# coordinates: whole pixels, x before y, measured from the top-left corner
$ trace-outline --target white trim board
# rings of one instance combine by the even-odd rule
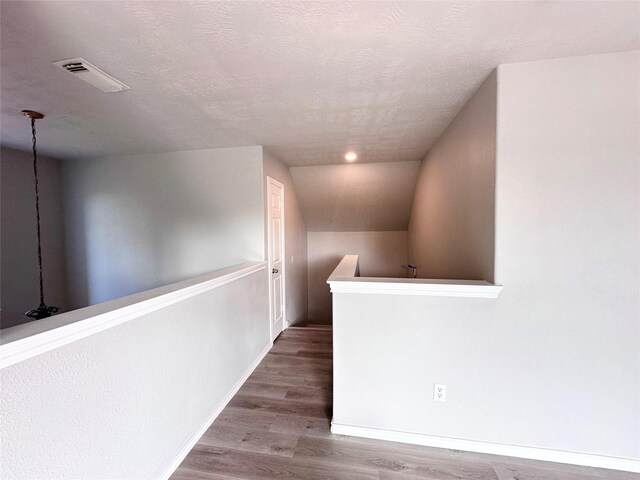
[[[499,285],[494,285],[487,282],[468,282],[448,280],[397,279],[366,277],[354,277],[347,279],[336,279],[328,281],[332,293],[353,293],[370,294],[438,296],[476,298],[497,298],[503,288]]]
[[[337,434],[427,446],[431,447],[466,451],[521,458],[617,470],[640,473],[640,460],[563,451],[557,450],[501,444],[405,432],[337,424],[332,421],[331,432]]]
[[[211,413],[204,422],[194,433],[189,439],[172,462],[168,466],[164,472],[157,478],[160,480],[168,480],[186,457],[202,436],[220,414],[267,354],[273,346],[273,342],[270,342],[266,347],[251,364],[231,390],[225,397],[220,404],[213,409]]]
[[[132,320],[152,312],[214,289],[265,269],[266,261],[247,263],[224,269],[192,279],[84,308],[48,318],[13,327],[3,331],[0,348],[0,369],[1,369]]]
[[[359,277],[359,255],[350,254],[344,256],[327,281],[332,293],[347,293],[397,295],[414,295],[477,298],[497,298],[503,288],[499,285],[495,285],[485,281],[436,279],[404,278]]]

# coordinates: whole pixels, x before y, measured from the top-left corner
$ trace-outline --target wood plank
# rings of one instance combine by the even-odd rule
[[[328,343],[332,340],[333,332],[329,331],[314,330],[309,330],[294,332],[287,330],[281,334],[276,340],[276,343],[291,340],[308,343]]]
[[[321,438],[333,438],[334,436],[330,430],[330,419],[316,417],[294,416],[278,415],[268,430],[275,432],[286,433],[302,436],[307,436]]]
[[[269,383],[251,382],[245,382],[238,392],[238,394],[256,396],[262,396],[272,398],[285,398],[289,388],[288,386],[283,386],[273,385]]]
[[[308,329],[305,327],[297,327],[293,326],[295,327],[290,327],[286,329],[283,333],[285,333],[289,335],[298,334],[305,336],[313,336],[317,334],[318,333],[316,330]],[[322,331],[319,333],[328,333],[323,331]]]
[[[293,366],[297,368],[300,367],[301,361],[299,355],[268,355],[263,364],[284,365]],[[333,362],[332,358],[305,358],[304,362],[304,367],[319,367],[322,371],[327,370],[328,372],[332,372],[332,366]]]
[[[217,447],[228,448],[236,450],[292,457],[298,440],[296,436],[252,428],[242,425],[232,425],[215,422],[199,440],[199,444]]]
[[[183,462],[185,469],[196,471],[210,472],[238,478],[257,480],[300,480],[304,479],[313,480],[378,480],[378,473],[376,469],[370,469],[353,466],[342,466],[322,465],[294,459],[270,455],[242,452],[197,444]]]
[[[261,411],[262,412],[248,411],[243,408],[239,408],[228,406],[225,410],[218,418],[215,423],[217,423],[263,429],[273,432],[280,433],[284,433],[297,436],[314,436],[324,438],[330,438],[337,437],[330,432],[330,418],[309,417],[300,415],[285,415]]]
[[[375,445],[306,437],[301,436],[293,457],[297,459],[314,460],[319,463],[329,463],[335,465],[356,465],[366,468],[375,468],[382,472],[393,474],[403,473],[416,477],[438,480],[468,479],[473,480],[499,480],[492,466],[487,462],[470,461],[459,463],[451,462],[449,458],[422,455],[418,453],[403,453],[401,448],[385,449]]]
[[[580,479],[589,480],[640,480],[640,474],[636,473],[609,470],[576,465],[572,465],[509,457],[499,457],[502,461],[491,461],[492,465],[500,480],[544,480],[548,479],[561,480],[576,480]]]
[[[332,359],[333,354],[332,350],[328,349],[324,351],[311,350],[298,348],[297,347],[291,351],[287,351],[281,350],[269,352],[274,355],[289,355],[295,358],[321,358]]]
[[[235,408],[228,405],[215,421],[213,425],[228,425],[268,431],[273,423],[273,418],[276,414],[268,412],[262,412],[248,411],[243,408]]]
[[[297,352],[298,358],[328,358],[333,359],[332,347],[323,351],[314,350],[310,349],[302,349]]]
[[[285,331],[289,333],[293,332],[297,332],[301,333],[308,332],[309,330],[307,325],[303,326],[292,326],[290,327],[286,330]],[[326,325],[324,324],[315,324],[318,325]],[[328,325],[330,324],[325,324]]]
[[[260,397],[237,395],[227,404],[233,407],[246,409],[252,411],[262,411],[290,415],[298,415],[321,418],[331,418],[331,408],[325,405],[318,405],[304,402],[289,400],[283,400]]]
[[[550,478],[566,480],[601,480],[600,476],[593,475],[582,472],[578,473],[565,470],[564,468],[562,472],[552,469],[529,466],[493,466],[498,476],[499,480],[544,480]]]
[[[284,397],[289,400],[298,400],[308,402],[328,405],[332,405],[333,396],[331,389],[323,389],[319,391],[315,388],[295,387],[290,387]]]
[[[272,348],[269,353],[269,355],[278,354],[285,354],[296,355],[303,347],[304,349],[304,344],[295,344],[288,342],[275,342]]]
[[[295,367],[295,371],[300,371],[313,370],[314,367],[321,371],[332,373],[332,359],[322,358],[306,358],[302,359],[296,354],[295,356],[290,354],[286,355],[280,354],[273,354],[266,357],[257,368],[261,368],[264,366],[274,366],[279,365],[285,367]]]
[[[238,480],[239,477],[233,477],[224,475],[220,475],[212,472],[203,471],[191,470],[181,465],[174,473],[171,477],[171,480]]]
[[[296,377],[303,376],[319,379],[326,378],[330,380],[332,377],[331,367],[306,366],[302,365],[297,367],[268,363],[267,363],[262,364],[256,369],[254,373],[270,373],[282,375],[288,375]]]
[[[274,346],[278,344],[291,344],[291,346],[308,345],[315,345],[319,346],[323,348],[328,347],[329,349],[332,345],[332,336],[328,335],[324,335],[311,338],[299,335],[293,335],[295,336],[280,337],[274,342]]]
[[[274,385],[283,386],[301,386],[317,388],[331,388],[332,384],[332,377],[325,375],[315,375],[312,379],[303,375],[285,374],[274,372],[257,371],[252,374],[246,382],[258,382],[260,383],[269,382]]]

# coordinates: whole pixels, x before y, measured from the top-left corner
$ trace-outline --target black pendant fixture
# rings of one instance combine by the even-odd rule
[[[31,318],[36,319],[46,318],[58,312],[59,308],[54,306],[47,306],[44,301],[43,282],[43,273],[41,247],[40,214],[39,203],[39,190],[38,185],[37,162],[36,133],[35,124],[35,120],[44,118],[44,114],[29,110],[23,110],[22,113],[31,120],[33,160],[34,183],[35,191],[35,201],[37,228],[37,248],[39,272],[40,305],[35,309],[27,311],[25,315]]]

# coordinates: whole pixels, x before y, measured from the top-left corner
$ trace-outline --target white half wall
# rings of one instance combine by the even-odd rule
[[[483,83],[436,142],[422,162],[419,172],[408,231],[409,262],[417,266],[418,278],[465,279],[494,281],[495,204],[496,102],[497,88],[495,70]]]
[[[307,232],[308,247],[309,279],[309,323],[331,323],[332,313],[332,298],[327,280],[333,271],[345,255],[356,254],[360,256],[360,276],[377,277],[407,277],[407,231],[376,231],[374,232]]]
[[[431,443],[435,437],[474,441],[456,445],[499,444],[613,458],[607,465],[640,468],[640,228],[640,52],[624,52],[500,66],[498,70],[496,213],[496,283],[504,286],[497,300],[388,295],[334,294],[334,424],[421,435]],[[446,403],[432,401],[435,383],[447,385]],[[547,459],[568,458],[561,455],[547,455]],[[584,456],[567,456],[582,463]]]
[[[285,191],[285,260],[284,264],[286,288],[286,320],[289,325],[305,322],[307,316],[308,287],[307,236],[307,232],[304,219],[301,211],[295,186],[293,182],[289,168],[263,148],[263,168],[264,174],[263,185],[265,212],[265,259],[267,259],[267,228],[268,217],[266,193],[266,176],[271,177],[283,184]]]
[[[224,267],[263,258],[264,248],[262,189],[262,148],[258,146],[122,156],[66,161],[64,165],[67,264],[70,306],[76,308],[109,300],[189,278]]]
[[[15,150],[3,147],[0,151],[1,207],[0,213],[1,225],[1,292],[0,329],[32,321],[23,313],[39,306],[39,279],[37,253],[37,235],[32,153]],[[41,220],[41,227],[44,291],[46,304],[57,306],[64,312],[67,307],[63,221],[61,164],[58,159],[38,155],[38,168]]]
[[[264,264],[259,269],[249,268],[253,272],[185,299],[167,303],[163,298],[171,289],[159,288],[158,302],[164,307],[2,369],[0,400],[1,451],[0,477],[6,480],[42,479],[128,479],[135,480],[167,478],[270,347],[267,287]],[[83,310],[100,314],[113,303],[115,309],[127,305],[127,298]],[[139,294],[133,298],[146,299],[132,307],[149,304],[148,296]],[[65,314],[70,318],[84,314],[81,310]],[[187,291],[201,286],[185,282]],[[203,286],[217,275],[201,278]],[[234,275],[234,269],[226,269],[225,275]],[[63,315],[48,320],[63,321]]]

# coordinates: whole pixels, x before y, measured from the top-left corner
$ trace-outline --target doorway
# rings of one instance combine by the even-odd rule
[[[268,227],[267,256],[269,279],[269,292],[271,339],[272,341],[285,329],[285,274],[284,269],[285,265],[284,256],[285,249],[284,220],[284,185],[272,178],[267,176]]]

